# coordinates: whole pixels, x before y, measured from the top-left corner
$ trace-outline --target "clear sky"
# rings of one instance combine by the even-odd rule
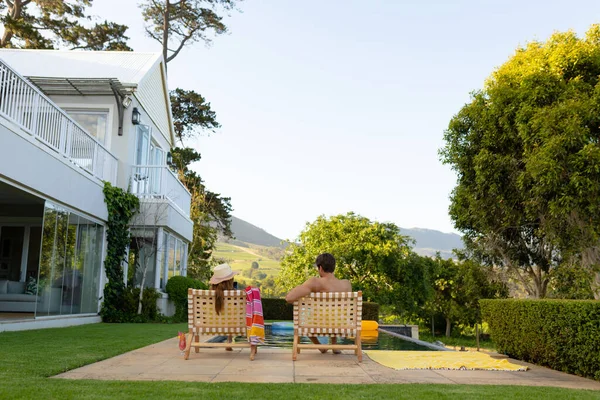
[[[393,222],[402,227],[420,227],[450,232],[454,229],[447,212],[455,174],[439,162],[438,149],[443,146],[443,133],[450,119],[469,99],[469,92],[481,88],[486,77],[520,46],[531,40],[544,40],[554,31],[572,29],[582,35],[591,24],[600,22],[599,1],[511,0],[432,1],[372,0],[246,0],[225,21],[231,32],[216,38],[210,48],[200,43],[185,50],[169,65],[169,86],[200,91],[211,103],[223,127],[216,133],[191,143],[203,156],[195,167],[211,190],[232,197],[233,214],[279,237],[293,239],[320,214],[331,215],[353,211],[374,220]],[[93,14],[129,26],[130,45],[137,51],[160,51],[159,44],[145,37],[140,11],[135,0],[94,0]]]

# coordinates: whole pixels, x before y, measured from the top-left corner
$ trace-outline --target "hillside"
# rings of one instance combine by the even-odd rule
[[[402,234],[412,237],[415,240],[414,251],[421,255],[434,256],[436,252],[440,252],[442,257],[448,258],[453,256],[452,249],[462,249],[463,245],[461,237],[453,233],[446,233],[435,230],[420,228],[400,228]],[[243,247],[248,247],[252,245],[271,247],[285,248],[286,244],[280,239],[260,228],[254,225],[236,217],[232,217],[232,231],[236,240],[228,240],[225,242]]]
[[[242,242],[270,247],[279,247],[284,248],[286,244],[282,244],[282,240],[270,234],[264,230],[254,225],[232,215],[231,229],[234,235],[235,239],[234,243],[244,245],[236,242]]]
[[[446,233],[435,230],[419,228],[406,229],[406,228],[401,228],[401,234],[409,236],[415,240],[414,251],[418,254],[426,256],[434,256],[438,251],[443,258],[451,258],[454,256],[452,252],[453,249],[462,249],[464,246],[461,236],[453,233]]]

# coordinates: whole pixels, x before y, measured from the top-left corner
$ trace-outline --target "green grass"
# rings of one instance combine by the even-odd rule
[[[448,338],[444,336],[433,336],[428,332],[419,332],[419,339],[424,341],[431,342],[439,341],[443,342],[446,346],[455,347],[459,347],[463,346],[472,348],[476,348],[476,338],[473,336],[453,336]],[[495,345],[491,339],[485,339],[487,340],[480,339],[479,344],[481,348],[489,350],[495,350]]]
[[[53,375],[107,358],[175,336],[178,330],[185,330],[185,324],[164,325],[152,324],[96,324],[77,327],[33,331],[0,333],[0,398],[5,399],[25,398],[30,399],[194,399],[253,398],[260,399],[336,399],[341,398],[450,399],[530,399],[534,398],[555,399],[600,399],[600,392],[540,387],[405,384],[401,385],[378,385],[270,384],[224,383],[197,383],[166,381],[155,382],[72,380],[48,379]]]

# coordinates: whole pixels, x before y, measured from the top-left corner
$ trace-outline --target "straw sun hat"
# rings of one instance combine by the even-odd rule
[[[230,266],[225,263],[215,266],[213,271],[213,275],[210,279],[209,283],[215,285],[221,282],[231,279],[236,275],[239,274],[239,271],[232,271]]]

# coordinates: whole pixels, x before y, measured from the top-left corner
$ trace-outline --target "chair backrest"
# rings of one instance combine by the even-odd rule
[[[294,328],[302,336],[317,334],[347,336],[355,336],[357,332],[361,330],[362,312],[362,291],[356,292],[347,292],[313,293],[300,299],[294,303]]]
[[[242,290],[228,290],[224,291],[223,309],[218,315],[215,310],[216,296],[216,291],[212,290],[208,290],[188,289],[188,326],[191,332],[199,333],[222,334],[237,334],[246,335],[246,293]]]

